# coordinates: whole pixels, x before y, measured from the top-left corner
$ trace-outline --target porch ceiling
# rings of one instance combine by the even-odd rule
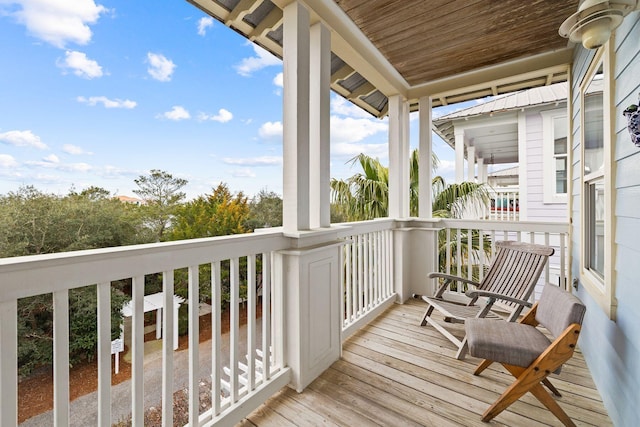
[[[325,21],[332,30],[332,66],[331,89],[377,117],[387,115],[387,95],[400,94],[409,99],[412,111],[417,109],[417,98],[428,95],[432,97],[434,107],[553,83],[566,80],[570,53],[567,40],[559,36],[558,29],[563,20],[577,10],[579,0],[532,0],[525,2],[520,0],[372,0],[307,0],[307,4],[314,11],[312,19]],[[187,0],[249,39],[259,44],[277,56],[282,58],[282,9],[292,0]]]

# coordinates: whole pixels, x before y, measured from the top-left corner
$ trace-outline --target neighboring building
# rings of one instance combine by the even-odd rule
[[[492,188],[491,212],[481,217],[496,219],[567,222],[568,218],[567,201],[567,84],[563,82],[513,93],[437,118],[433,121],[436,133],[455,150],[457,143],[464,143],[467,157],[467,180],[489,183]],[[496,164],[508,166],[515,163],[519,166],[495,170]],[[463,164],[456,164],[456,171],[465,172]],[[494,167],[494,172],[488,173],[489,166]],[[462,175],[458,172],[457,179],[461,180]]]
[[[141,199],[133,197],[121,195],[119,195],[115,197],[117,198],[117,199],[124,203],[134,204],[138,206],[145,204],[145,202]]]

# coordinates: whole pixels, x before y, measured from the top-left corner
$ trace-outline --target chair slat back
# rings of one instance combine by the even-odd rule
[[[479,285],[480,289],[513,297],[522,300],[527,300],[531,295],[549,257],[554,254],[554,249],[548,246],[529,243],[510,241],[496,241],[497,253],[487,273]],[[514,302],[507,305],[515,306]]]

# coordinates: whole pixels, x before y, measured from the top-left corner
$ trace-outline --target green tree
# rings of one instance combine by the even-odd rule
[[[206,194],[182,205],[176,207],[174,223],[170,235],[171,240],[189,239],[227,235],[243,233],[247,231],[245,225],[249,217],[250,210],[247,198],[241,191],[234,196],[224,182],[213,189],[212,194]]]
[[[381,164],[379,160],[361,153],[351,161],[360,164],[362,171],[344,180],[332,179],[331,183],[333,203],[337,206],[336,210],[349,221],[359,221],[388,216],[388,168]],[[490,201],[485,185],[471,182],[447,185],[443,177],[437,176],[432,181],[432,216],[443,218],[460,218],[466,207],[475,203],[486,204]],[[460,261],[462,270],[466,273],[467,266],[464,260],[469,259],[477,261],[479,251],[484,250],[487,254],[490,250],[490,239],[486,238],[482,250],[479,245],[479,234],[475,230],[471,235],[472,246],[468,246],[467,230],[461,230],[462,236],[461,252],[463,256],[461,261],[455,258],[457,251],[456,242],[449,242],[451,258],[446,260],[447,243],[444,232],[439,235],[439,256],[441,268],[448,262],[455,267]],[[410,164],[410,214],[417,217],[419,190],[418,186],[419,158],[417,149],[411,153]],[[480,266],[472,263],[473,277],[477,278]],[[436,169],[438,161],[434,156],[433,163]]]
[[[282,218],[283,200],[277,193],[268,191],[263,188],[251,201],[249,207],[249,217],[247,221],[246,228],[249,230],[254,230],[258,228],[278,227],[282,225]]]
[[[112,198],[108,191],[95,186],[78,193],[72,190],[66,197],[43,193],[32,187],[23,187],[16,191],[0,197],[0,257],[31,255],[123,245],[137,242],[135,216],[132,212],[132,207]],[[52,331],[53,311],[51,294],[46,294],[18,300],[18,333],[19,339],[18,360],[20,375],[26,375],[33,369],[52,363]],[[96,310],[97,300],[94,285],[70,290],[69,294],[70,332],[70,362],[74,364],[82,360],[90,360],[95,356],[97,335],[96,330]],[[123,284],[115,284],[112,288],[112,337],[118,336],[122,316],[120,311],[127,297],[122,292]]]
[[[170,226],[176,210],[187,195],[180,190],[189,183],[187,180],[173,177],[170,173],[153,168],[147,176],[142,175],[134,180],[139,189],[132,190],[136,194],[144,201],[144,205],[140,207],[144,220],[152,235],[152,238],[156,241],[162,241],[165,237],[165,233]]]
[[[344,180],[332,179],[331,183],[333,203],[339,206],[348,221],[359,221],[388,216],[388,197],[389,175],[388,168],[377,159],[361,153],[350,161],[359,164],[363,170]],[[432,181],[433,196],[432,209],[433,216],[459,218],[466,206],[472,203],[488,203],[488,194],[484,185],[471,182],[447,185],[442,177],[436,176]],[[413,217],[418,215],[418,149],[411,152],[410,165],[410,213]],[[437,165],[437,158],[434,158],[434,169]]]

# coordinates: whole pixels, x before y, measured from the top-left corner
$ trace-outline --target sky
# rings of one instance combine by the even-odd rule
[[[62,195],[92,186],[102,187],[115,195],[135,196],[135,178],[157,168],[189,182],[184,189],[189,199],[210,192],[222,181],[233,191],[252,196],[265,189],[282,195],[282,62],[184,0],[161,1],[137,0],[0,0],[0,161],[0,195],[15,191],[29,184],[42,191]],[[336,94],[331,94],[331,177],[345,178],[359,171],[348,162],[361,151],[388,164],[388,122],[373,117]],[[433,147],[440,160],[439,174],[452,183],[454,174],[454,151],[437,137]],[[417,147],[418,127],[417,114],[411,114],[411,147]],[[461,106],[434,110],[434,116],[445,114]]]

